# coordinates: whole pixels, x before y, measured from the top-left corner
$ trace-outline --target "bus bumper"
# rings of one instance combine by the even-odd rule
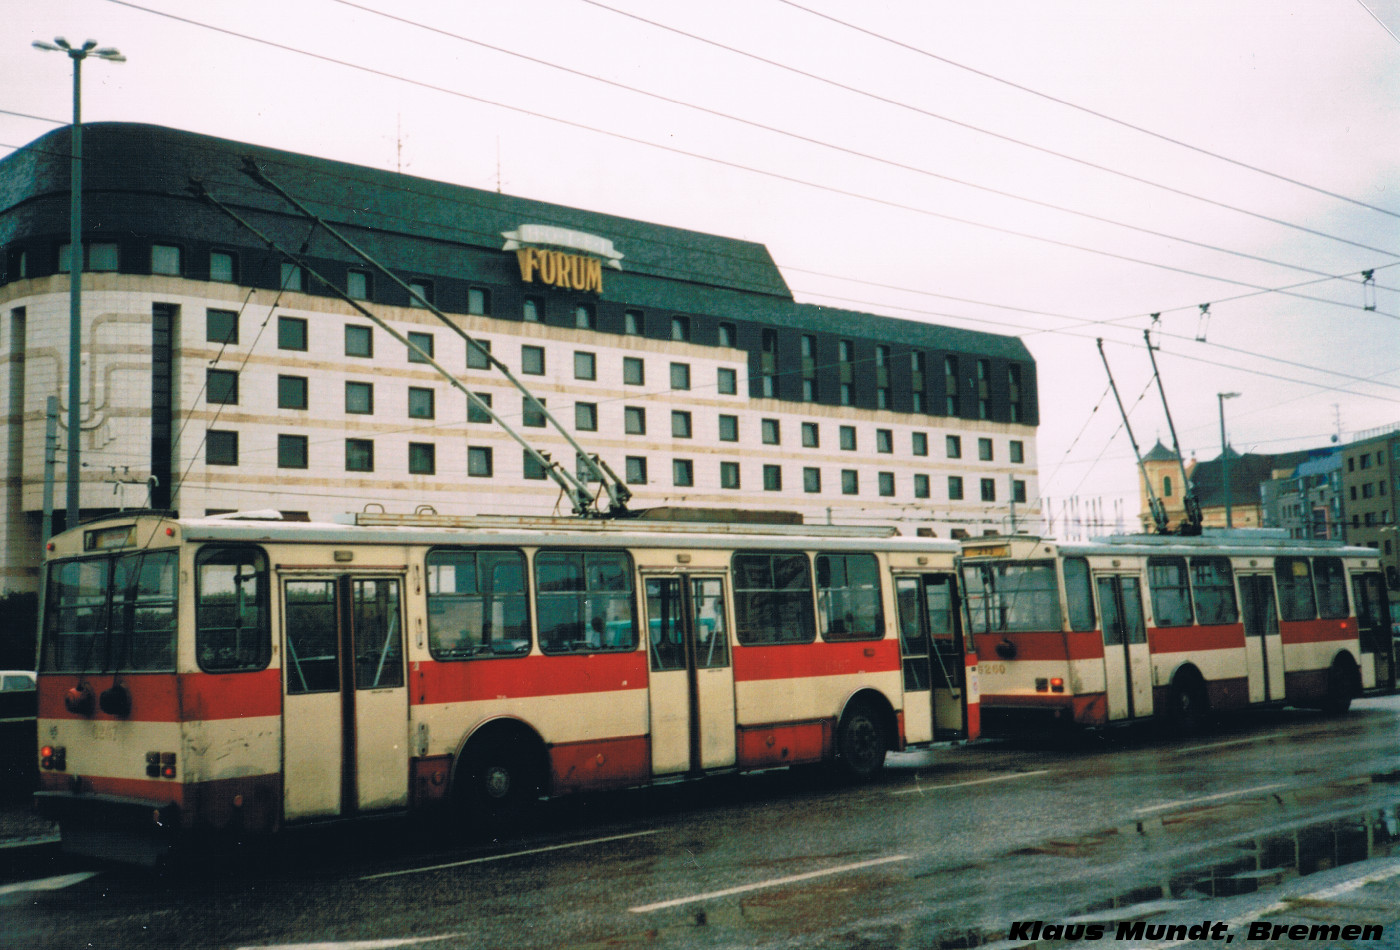
[[[98,794],[82,794],[58,791],[35,792],[35,805],[41,815],[60,824],[62,850],[69,853],[118,862],[154,866],[173,850],[180,822],[179,806],[172,802],[161,802]]]

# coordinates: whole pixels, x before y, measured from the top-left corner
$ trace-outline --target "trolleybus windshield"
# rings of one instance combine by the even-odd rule
[[[176,554],[174,550],[142,552],[59,561],[50,565],[46,595],[42,669],[48,672],[92,672],[113,670],[158,672],[174,670],[176,618]]]
[[[972,633],[1043,631],[1059,631],[1061,626],[1059,601],[1054,562],[999,562],[964,564],[965,593]]]

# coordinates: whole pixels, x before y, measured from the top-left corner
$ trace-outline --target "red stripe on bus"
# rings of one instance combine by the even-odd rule
[[[807,644],[790,644],[736,647],[733,651],[735,680],[745,682],[781,679],[792,679],[862,673],[897,672],[901,667],[898,643],[892,639],[875,641],[828,642],[818,641]]]
[[[38,687],[38,715],[40,719],[152,722],[206,721],[279,715],[281,710],[281,677],[278,668],[254,672],[226,674],[191,673],[183,674],[158,673],[88,674],[40,674]],[[119,683],[130,695],[130,714],[118,717],[102,711],[98,701],[102,694]],[[70,712],[64,703],[68,691],[84,684],[93,696],[91,716]]]
[[[1198,625],[1163,628],[1148,627],[1148,639],[1151,651],[1155,653],[1198,652],[1221,649],[1242,649],[1245,644],[1244,625],[1237,623],[1226,625]]]
[[[439,662],[435,661],[414,662],[410,677],[411,703],[422,704],[597,693],[647,688],[647,655],[639,650],[624,653],[599,653],[564,656],[534,656]]]
[[[1009,661],[1055,661],[1101,659],[1103,655],[1102,634],[1097,631],[1064,633],[1054,632],[1016,632],[1001,634],[980,634],[975,637],[977,655],[985,662],[997,662],[1007,650],[1005,643],[1009,641],[1014,651]]]
[[[1355,619],[1346,620],[1318,620],[1291,622],[1284,621],[1279,624],[1281,641],[1286,644],[1356,641],[1359,636]]]
[[[773,767],[803,763],[820,762],[834,751],[834,720],[816,720],[804,722],[771,724],[752,726],[740,726],[737,731],[738,768],[743,769]]]
[[[593,789],[626,787],[645,783],[650,777],[651,752],[648,736],[640,735],[600,740],[593,740],[553,745],[549,752],[552,775],[552,793],[559,793]]]

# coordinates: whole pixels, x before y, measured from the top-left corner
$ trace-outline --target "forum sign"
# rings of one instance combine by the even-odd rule
[[[623,255],[615,250],[611,240],[594,235],[551,226],[526,224],[510,232],[502,232],[506,242],[502,250],[515,252],[523,283],[539,282],[563,289],[602,294],[602,265],[620,270]]]

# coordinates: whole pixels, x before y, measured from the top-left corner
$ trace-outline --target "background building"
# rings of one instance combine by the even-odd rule
[[[571,466],[573,450],[456,331],[481,339],[590,452],[597,452],[635,492],[632,506],[763,507],[797,511],[812,522],[899,522],[908,533],[981,534],[1035,521],[1038,503],[1035,433],[1039,417],[1034,360],[1019,339],[797,303],[764,246],[149,126],[114,123],[85,126],[81,506],[85,516],[120,507],[171,508],[190,515],[260,507],[318,520],[373,505],[404,513],[425,506],[441,514],[568,512],[570,504],[502,428],[405,347],[318,281],[188,191],[192,178],[282,244],[452,372],[536,446]],[[46,471],[46,402],[59,396],[57,446],[66,444],[69,223],[69,132],[63,128],[0,161],[0,394],[8,432],[0,588],[32,588],[41,543],[45,476],[64,484],[66,457]],[[245,157],[379,259],[449,317],[450,327],[276,196],[238,172]]]
[[[1397,517],[1400,513],[1396,493],[1400,486],[1400,432],[1392,430],[1378,435],[1360,438],[1341,449],[1341,478],[1344,501],[1346,539],[1353,544],[1367,546],[1378,550],[1392,591],[1400,590],[1400,553],[1397,549]]]

